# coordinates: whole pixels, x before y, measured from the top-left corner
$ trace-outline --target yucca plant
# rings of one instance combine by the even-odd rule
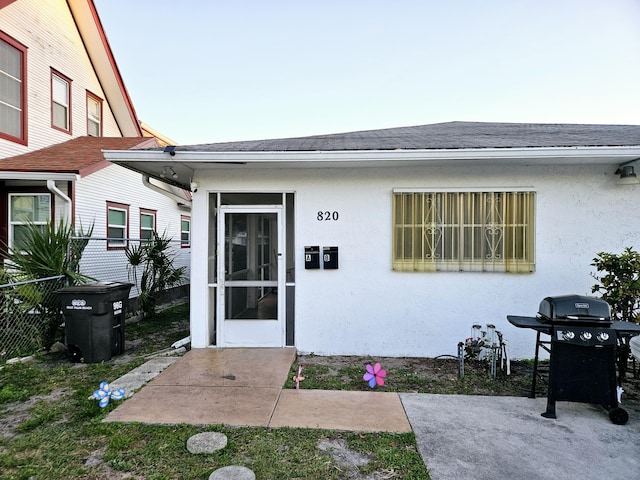
[[[79,269],[80,261],[88,241],[80,242],[71,239],[75,236],[88,237],[92,236],[93,226],[84,232],[81,226],[78,231],[61,220],[56,227],[51,221],[45,225],[28,224],[19,244],[8,250],[5,272],[14,282],[22,282],[31,280],[50,279],[45,282],[30,283],[16,287],[17,304],[24,312],[34,312],[43,316],[43,345],[48,348],[54,341],[58,327],[61,323],[61,315],[60,300],[54,292],[66,286],[86,283],[94,279],[81,273]]]
[[[171,239],[164,234],[160,235],[153,231],[152,238],[135,245],[126,249],[126,254],[129,264],[129,278],[134,284],[139,285],[139,292],[138,301],[143,318],[149,318],[155,314],[158,300],[164,291],[181,283],[185,275],[186,267],[174,267],[175,255],[170,252],[171,244]],[[140,278],[138,284],[138,275],[140,269]]]

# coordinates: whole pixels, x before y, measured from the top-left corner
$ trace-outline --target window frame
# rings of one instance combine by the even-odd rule
[[[86,127],[88,136],[92,136],[103,137],[103,99],[94,94],[87,90],[86,93],[86,101],[87,123]],[[89,107],[91,101],[95,101],[98,107],[99,113],[99,117],[97,121],[91,117],[91,110]],[[90,126],[91,122],[97,123],[98,127],[98,135],[94,135],[91,133]]]
[[[181,248],[191,248],[191,217],[189,216],[181,215],[180,220],[180,242]],[[189,227],[188,230],[184,230],[182,226],[183,222],[188,222]],[[187,233],[188,237],[187,241],[184,241],[182,237],[185,232]]]
[[[141,241],[149,241],[153,239],[153,233],[157,231],[156,229],[157,225],[157,210],[148,209],[140,208],[139,215],[139,237]],[[153,220],[153,225],[151,229],[147,228],[143,228],[143,222],[142,220],[143,216],[150,216]],[[150,231],[151,233],[148,238],[143,238],[143,231]]]
[[[129,205],[116,202],[107,201],[106,208],[106,228],[107,250],[122,250],[128,248],[129,242],[129,237],[130,207]],[[125,222],[124,226],[118,225],[113,225],[109,223],[109,213],[111,210],[116,211],[121,211],[125,212]],[[124,228],[124,234],[121,240],[120,237],[110,237],[109,232],[110,228]]]
[[[20,73],[21,77],[17,79],[20,83],[20,104],[19,108],[20,114],[20,135],[16,136],[0,130],[0,138],[16,143],[24,145],[28,145],[28,121],[27,76],[27,47],[2,31],[0,31],[0,41],[18,52],[20,56]],[[5,71],[0,73],[9,76]],[[9,105],[10,109],[16,107]]]
[[[72,133],[72,80],[68,77],[51,67],[50,87],[51,91],[51,127],[62,132],[70,134]],[[67,104],[65,105],[61,103],[54,98],[54,90],[55,78],[66,84]],[[55,124],[55,106],[57,105],[66,108],[66,117],[67,125],[63,127]]]
[[[45,226],[52,221],[54,209],[54,199],[50,192],[46,191],[22,191],[18,192],[9,192],[7,195],[7,223],[8,227],[7,238],[7,242],[9,249],[14,249],[15,239],[14,227],[18,225],[23,226],[32,223],[36,225],[40,225]],[[12,198],[19,197],[40,197],[45,195],[49,200],[48,218],[46,220],[42,220],[27,222],[17,221],[13,219],[12,212]]]
[[[535,240],[536,192],[530,189],[480,190],[442,190],[434,188],[425,190],[398,189],[393,191],[392,210],[392,265],[394,271],[420,271],[424,272],[447,271],[530,273],[535,271]]]

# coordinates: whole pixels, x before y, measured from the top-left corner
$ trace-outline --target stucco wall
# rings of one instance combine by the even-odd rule
[[[540,300],[546,296],[572,293],[589,295],[595,281],[590,275],[592,258],[600,251],[620,252],[625,246],[640,247],[640,234],[637,207],[640,197],[640,185],[616,186],[615,166],[474,167],[436,167],[381,169],[271,170],[230,169],[196,173],[200,188],[194,198],[192,289],[192,332],[195,346],[205,341],[207,322],[211,322],[213,313],[209,309],[210,290],[206,285],[206,262],[200,261],[206,253],[207,191],[295,191],[296,319],[295,344],[299,351],[320,354],[360,354],[402,356],[433,356],[456,353],[457,343],[469,336],[472,323],[493,323],[508,338],[511,357],[533,358],[535,338],[533,330],[518,330],[507,322],[506,315],[535,315]],[[391,270],[391,203],[393,188],[431,188],[445,188],[457,191],[473,188],[491,191],[526,188],[536,192],[536,272],[531,274],[449,272],[425,273],[399,273]],[[339,246],[340,264],[339,270],[304,270],[304,245]],[[339,212],[339,221],[317,221],[318,211]]]

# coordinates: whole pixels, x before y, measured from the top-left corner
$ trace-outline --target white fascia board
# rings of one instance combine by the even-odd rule
[[[34,172],[0,171],[0,180],[16,180],[39,181],[53,180],[56,181],[76,181],[80,179],[79,174],[67,173]]]
[[[103,150],[105,158],[115,163],[124,162],[162,162],[189,163],[193,168],[197,168],[197,164],[232,164],[261,165],[278,164],[282,165],[307,164],[339,166],[367,166],[371,167],[388,163],[392,164],[413,163],[454,164],[458,162],[489,163],[516,163],[520,161],[533,164],[544,164],[548,162],[555,164],[615,164],[640,158],[640,146],[624,146],[622,147],[562,147],[516,148],[452,149],[426,150],[368,150],[338,151],[226,152],[204,151],[176,151],[173,157],[161,151],[133,150],[120,151],[110,150]]]

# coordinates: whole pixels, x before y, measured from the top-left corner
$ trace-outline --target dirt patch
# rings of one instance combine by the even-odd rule
[[[23,402],[16,402],[4,405],[0,409],[0,438],[10,439],[16,436],[15,430],[21,425],[33,417],[30,412],[31,408],[40,402],[53,402],[69,394],[69,389],[57,389],[48,394],[34,396]]]
[[[383,480],[397,477],[394,472],[377,471],[365,476],[360,472],[359,467],[369,465],[370,458],[348,448],[346,440],[340,439],[328,440],[324,439],[317,444],[318,449],[331,457],[348,479],[357,480]]]

